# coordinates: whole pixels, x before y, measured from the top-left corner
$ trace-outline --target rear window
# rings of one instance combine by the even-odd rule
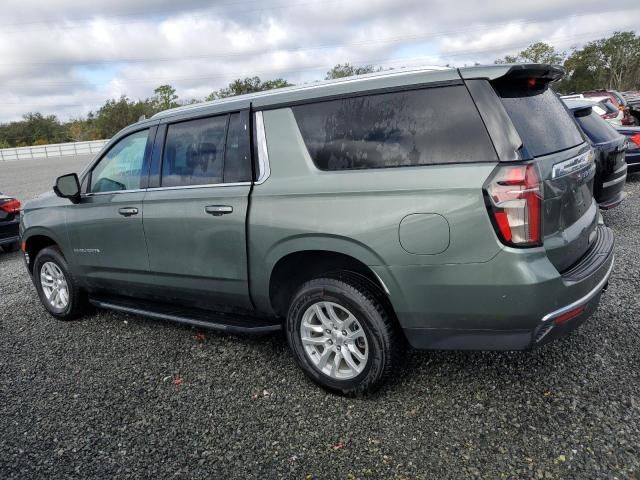
[[[592,111],[589,115],[577,117],[577,120],[583,130],[593,143],[598,144],[620,139],[620,136],[616,130],[607,122],[600,117],[596,112]]]
[[[515,84],[511,83],[497,87],[498,92],[507,111],[526,148],[531,155],[535,157],[565,150],[580,144],[584,141],[582,136],[576,124],[562,102],[551,89],[527,89]]]
[[[362,96],[295,106],[292,110],[309,153],[316,166],[322,170],[341,170],[411,166],[437,164],[497,161],[497,156],[484,125],[468,92],[464,86],[453,86]]]

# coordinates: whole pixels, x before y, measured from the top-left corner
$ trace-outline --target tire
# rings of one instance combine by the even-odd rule
[[[322,387],[332,392],[352,397],[365,395],[374,392],[389,379],[401,361],[405,348],[405,342],[386,297],[366,278],[350,272],[341,272],[334,275],[314,279],[303,284],[294,296],[290,305],[286,321],[286,335],[295,360],[309,378]],[[331,328],[333,324],[325,325],[322,320],[335,320],[335,329]],[[322,323],[323,333],[317,330]],[[347,354],[350,358],[350,364],[346,360]],[[355,323],[348,313],[356,319]],[[332,317],[331,310],[337,315]]]
[[[33,280],[42,304],[52,316],[60,320],[73,320],[83,315],[87,310],[88,305],[86,295],[79,287],[77,282],[71,273],[68,265],[63,255],[57,247],[47,247],[40,251],[35,258],[33,270]],[[54,272],[62,275],[62,281],[66,284],[67,298],[67,302],[60,302],[57,307],[49,298],[53,298],[52,294],[48,299],[45,289],[51,288],[46,285],[43,287],[43,277],[42,272],[46,267],[45,280],[47,272]],[[59,300],[65,297],[59,296]],[[54,276],[49,276],[49,278],[54,278]]]

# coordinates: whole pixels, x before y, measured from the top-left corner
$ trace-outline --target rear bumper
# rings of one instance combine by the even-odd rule
[[[9,222],[0,222],[0,246],[13,243],[19,241],[19,220],[18,218]]]
[[[626,152],[626,160],[628,168],[627,172],[630,173],[640,172],[640,149]]]
[[[409,267],[393,270],[396,282],[401,274],[404,287],[399,295],[394,295],[394,289],[401,286],[384,280],[390,290],[392,302],[409,343],[415,348],[453,350],[522,350],[546,343],[567,333],[581,324],[595,311],[613,268],[613,233],[602,225],[598,230],[598,239],[577,265],[561,275],[548,260],[542,248],[527,252],[508,249],[489,263],[469,265],[449,265],[423,269],[423,281],[418,276],[416,271],[405,272]]]
[[[606,177],[601,180],[602,183],[596,189],[597,192],[596,199],[600,208],[605,210],[613,208],[621,203],[625,199],[624,188],[628,170],[628,166],[626,162],[623,162],[623,165]]]

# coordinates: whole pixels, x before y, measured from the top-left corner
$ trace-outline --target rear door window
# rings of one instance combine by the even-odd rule
[[[577,120],[583,130],[594,144],[604,143],[616,140],[620,140],[620,136],[616,130],[607,122],[600,117],[594,110],[589,115],[583,116],[578,116]]]
[[[497,155],[482,121],[465,86],[449,86],[390,93],[369,95],[307,104],[291,107],[306,146],[315,165],[322,170],[342,170],[414,166],[438,164],[497,161]]]
[[[162,175],[161,186],[166,187],[216,184],[223,182],[224,154],[228,115],[186,121],[169,125],[167,130],[162,168]]]
[[[504,106],[529,153],[535,157],[565,150],[578,145],[584,141],[578,127],[571,117],[572,116],[554,92],[549,88],[528,88],[517,82],[509,82],[503,85],[497,85],[496,88],[502,100]]]
[[[230,115],[225,153],[224,174],[224,183],[246,182],[251,180],[252,173],[251,168],[248,125],[247,115],[243,113],[234,113]]]

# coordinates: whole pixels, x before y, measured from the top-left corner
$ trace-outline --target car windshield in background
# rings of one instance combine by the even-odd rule
[[[620,136],[616,130],[607,122],[598,116],[600,115],[593,111],[588,115],[576,117],[580,125],[592,142],[597,144],[609,142],[615,140],[619,140]]]
[[[497,89],[504,105],[525,146],[531,155],[535,157],[565,150],[580,144],[584,141],[575,123],[561,101],[551,89],[537,90],[507,86]]]

